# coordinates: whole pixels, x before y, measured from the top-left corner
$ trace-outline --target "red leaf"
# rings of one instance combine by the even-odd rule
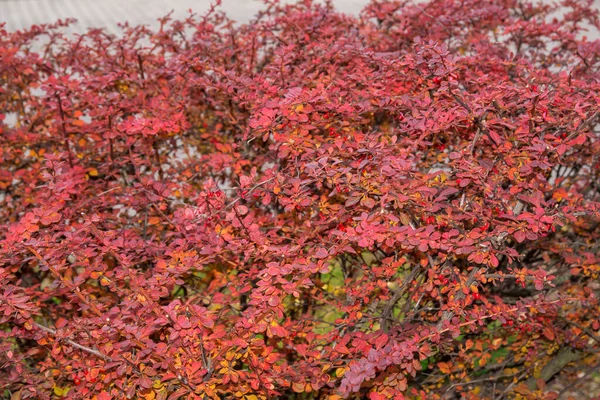
[[[354,197],[350,197],[346,200],[345,205],[345,207],[350,207],[360,202],[361,198],[360,196],[356,196]]]
[[[523,231],[519,230],[519,231],[514,232],[513,236],[518,243],[521,243],[525,241],[526,237],[526,233]]]
[[[276,307],[280,304],[280,300],[279,297],[275,296],[270,296],[268,300],[268,304],[272,307]]]
[[[375,348],[378,349],[382,348],[388,341],[389,340],[389,336],[385,333],[383,333],[376,338],[374,344],[375,344]]]
[[[567,141],[567,145],[573,146],[576,145],[581,145],[585,143],[587,138],[585,134],[579,134],[578,136],[568,142]]]
[[[152,387],[152,381],[149,377],[145,376],[141,376],[138,381],[139,385],[143,388],[148,389]]]
[[[322,259],[329,257],[329,255],[328,251],[324,248],[320,247],[314,254],[315,258]]]
[[[500,145],[502,141],[501,137],[498,134],[498,133],[493,130],[490,129],[489,132],[489,134],[492,140],[498,145]]]

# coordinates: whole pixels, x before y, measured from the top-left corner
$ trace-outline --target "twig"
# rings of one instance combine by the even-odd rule
[[[58,94],[54,94],[57,101],[58,106],[61,119],[61,126],[62,132],[64,139],[64,144],[68,155],[68,159],[70,167],[73,168],[74,164],[70,147],[68,135],[66,128],[65,115],[62,105],[61,98]]]
[[[600,112],[596,111],[589,117],[580,125],[579,125],[575,131],[568,136],[565,140],[567,142],[573,139],[577,136],[578,136],[580,132],[584,130],[589,126],[592,124],[593,120],[597,118],[600,114]]]
[[[591,330],[575,322],[571,321],[566,318],[561,316],[560,318],[568,324],[580,329],[592,339],[598,343],[599,345],[600,343],[600,337],[596,336]]]
[[[72,290],[82,303],[89,307],[97,316],[102,317],[103,313],[91,302],[83,296],[79,287],[73,284],[62,276],[58,270],[46,262],[46,261],[40,254],[40,253],[31,246],[26,246],[27,250],[33,254],[39,263],[47,267],[61,282],[65,286]]]
[[[438,323],[436,327],[438,331],[442,330],[444,322],[453,318],[454,316],[454,312],[448,310],[443,313],[442,318]],[[465,284],[469,288],[473,283],[477,274],[481,269],[479,268],[474,268],[469,275]],[[466,296],[462,290],[457,292],[455,296],[456,301],[462,300]]]
[[[238,202],[242,199],[242,196],[238,196],[238,197],[220,209],[215,211],[209,215],[209,217],[213,216],[219,213],[232,207]],[[258,183],[251,188],[249,189],[247,193],[249,194],[253,191],[259,187],[268,183],[276,179],[273,177],[271,178],[266,180]]]
[[[588,376],[597,371],[600,369],[600,364],[599,364],[589,370],[580,378],[571,383],[561,390],[558,395],[557,398],[562,398],[562,397],[567,391],[576,386],[581,382],[585,380]]]
[[[564,347],[543,367],[540,373],[540,379],[547,383],[552,377],[563,369],[567,365],[571,362],[579,360],[583,357],[583,352],[574,350],[570,347]],[[529,389],[532,390],[536,389],[538,379],[532,377],[527,380],[526,384]]]
[[[402,286],[395,290],[393,296],[391,297],[382,313],[381,324],[386,331],[389,327],[389,323],[393,309],[398,300],[401,298],[409,284],[414,280],[418,273],[420,269],[420,265],[417,264],[413,269],[409,275],[404,279]]]
[[[499,312],[483,316],[478,319],[469,320],[465,322],[458,324],[457,328],[461,328],[472,325],[481,321],[487,320],[492,318],[497,317],[502,314],[508,314],[516,312],[520,310],[520,307],[513,307],[513,308]],[[440,335],[449,331],[450,331],[450,328],[446,328],[442,329],[437,329],[436,331],[422,337],[419,341],[419,343],[431,339],[435,335]],[[567,299],[560,299],[548,302],[542,305],[550,305],[570,300],[578,300],[573,298]]]
[[[93,348],[82,345],[70,339],[65,339],[66,342],[72,346],[83,351],[96,356],[110,362],[115,361],[110,357]],[[32,322],[35,326],[44,331],[55,336],[57,335],[57,331],[55,329],[47,327],[36,322]]]

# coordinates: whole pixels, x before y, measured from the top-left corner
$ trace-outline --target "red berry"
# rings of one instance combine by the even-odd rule
[[[481,297],[479,293],[475,292],[476,293],[472,293],[472,299],[475,300],[480,300]]]
[[[74,377],[73,379],[73,383],[76,385],[80,385],[81,381],[78,377]]]
[[[437,85],[439,85],[441,82],[441,78],[439,77],[434,77],[433,79],[433,83]]]
[[[441,281],[442,284],[445,285],[448,283],[448,279],[446,278],[442,278]]]
[[[457,179],[456,181],[459,186],[461,183],[461,179]]]
[[[90,383],[95,383],[96,382],[96,378],[93,377],[88,380]]]
[[[487,223],[485,224],[481,227],[481,231],[484,232],[488,230],[490,225],[491,224]]]
[[[435,217],[431,216],[430,216],[426,219],[426,223],[430,225],[435,223]]]

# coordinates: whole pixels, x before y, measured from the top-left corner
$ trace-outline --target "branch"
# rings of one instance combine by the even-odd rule
[[[593,373],[599,370],[600,368],[600,364],[599,364],[594,367],[586,372],[582,377],[568,385],[561,390],[558,395],[558,398],[562,398],[562,397],[567,391],[576,386],[580,383],[583,382],[587,382],[586,378]]]
[[[413,269],[410,274],[406,277],[401,287],[397,288],[392,296],[386,305],[382,313],[381,324],[386,332],[389,327],[389,323],[394,307],[397,302],[402,296],[409,285],[416,277],[420,269],[420,265],[417,264]]]
[[[70,339],[65,339],[66,342],[72,346],[83,351],[96,356],[110,362],[114,361],[112,358],[102,353],[96,349],[82,345]],[[55,329],[47,327],[36,322],[33,322],[34,325],[45,332],[55,336],[57,335],[57,331]]]
[[[444,311],[442,318],[437,325],[437,330],[442,332],[444,322],[453,318],[455,313],[451,311]],[[474,268],[469,275],[466,282],[466,287],[470,287],[473,283],[477,274],[481,270],[478,268]],[[455,301],[461,300],[466,296],[462,290],[457,292],[455,296]]]
[[[457,325],[461,328],[479,323],[479,322],[491,319],[496,318],[501,315],[505,315],[510,314],[517,312],[523,308],[521,307],[513,307],[513,308],[499,312],[487,315],[477,319],[468,320]],[[436,335],[440,335],[451,330],[447,328],[440,329],[438,323],[438,329],[431,333],[422,337],[419,341],[419,343],[423,342],[431,338]],[[560,303],[563,301],[578,300],[573,298],[569,298],[567,299],[550,301],[542,304],[545,305],[550,305]]]
[[[596,111],[589,117],[580,125],[579,125],[577,129],[566,138],[565,141],[569,141],[573,139],[577,136],[578,136],[580,132],[584,130],[592,124],[594,120],[595,119],[600,115],[600,111]]]
[[[583,357],[583,353],[575,350],[570,347],[563,347],[542,369],[539,379],[542,379],[544,382],[548,382],[554,375],[562,370],[565,366],[571,362],[579,360]],[[527,380],[526,384],[529,389],[532,390],[536,389],[538,379],[533,376]]]

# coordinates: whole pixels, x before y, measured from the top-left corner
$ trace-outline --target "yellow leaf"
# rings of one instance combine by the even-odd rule
[[[66,396],[68,393],[70,389],[69,387],[62,388],[57,386],[54,386],[53,391],[56,396],[61,397]]]
[[[345,374],[346,370],[345,368],[337,368],[335,372],[336,377],[340,378],[341,377]]]
[[[96,177],[98,176],[98,172],[96,168],[89,168],[87,172],[88,175],[92,177]]]

